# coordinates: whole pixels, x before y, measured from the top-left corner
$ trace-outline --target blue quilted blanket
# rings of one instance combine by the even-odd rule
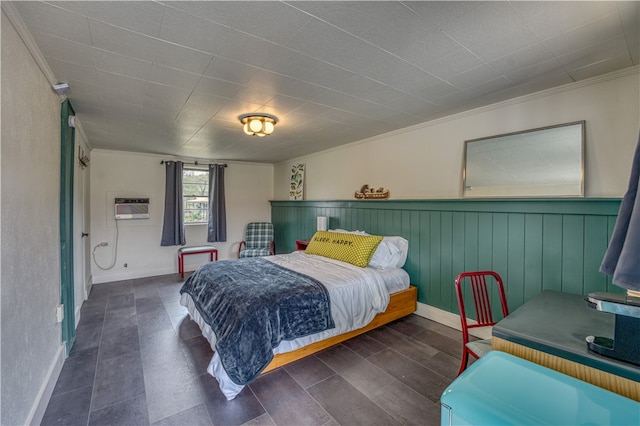
[[[272,350],[283,340],[290,340],[336,327],[331,314],[329,295],[325,286],[315,279],[275,264],[260,257],[213,262],[202,266],[188,278],[180,291],[191,296],[201,316],[214,332],[217,339],[215,346],[227,374],[236,384],[244,385],[254,380],[273,358]]]

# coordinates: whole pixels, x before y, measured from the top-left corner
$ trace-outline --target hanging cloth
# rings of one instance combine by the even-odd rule
[[[209,217],[207,239],[208,242],[226,242],[227,237],[226,222],[225,190],[224,177],[225,165],[217,164],[209,164]]]
[[[186,245],[184,222],[184,216],[182,203],[183,201],[182,176],[183,172],[183,162],[179,161],[166,161],[165,195],[163,224],[161,246]]]
[[[640,180],[640,134],[632,164],[628,190],[624,196],[621,204],[610,243],[600,267],[600,272],[613,276],[612,281],[617,286],[634,291],[640,291],[640,198],[638,191]]]

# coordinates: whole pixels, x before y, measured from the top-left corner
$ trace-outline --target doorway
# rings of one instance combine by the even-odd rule
[[[66,348],[66,355],[68,356],[75,338],[74,279],[74,256],[73,249],[74,219],[74,179],[75,129],[69,124],[69,117],[76,115],[68,99],[62,103],[61,114],[61,147],[60,170],[60,224],[61,298],[60,302],[63,307],[62,332],[62,340]]]

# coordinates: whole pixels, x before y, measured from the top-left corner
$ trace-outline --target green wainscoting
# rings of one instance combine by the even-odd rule
[[[380,235],[401,235],[409,241],[409,254],[405,269],[410,274],[412,283],[418,286],[418,301],[457,314],[457,305],[453,286],[454,276],[463,271],[489,269],[497,271],[505,281],[509,306],[512,311],[545,289],[581,294],[597,291],[623,292],[620,288],[611,284],[611,278],[598,271],[617,217],[621,199],[515,199],[477,200],[457,199],[452,200],[312,201],[271,201],[271,214],[275,229],[277,253],[285,253],[295,250],[295,239],[309,239],[316,230],[316,216],[329,216],[329,227],[364,231]]]

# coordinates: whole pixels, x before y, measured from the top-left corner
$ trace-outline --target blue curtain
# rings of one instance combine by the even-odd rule
[[[183,162],[177,161],[166,161],[166,168],[165,201],[164,210],[164,215],[162,235],[161,246],[185,245],[186,243],[184,223],[182,178],[183,174]]]
[[[631,170],[628,189],[623,198],[609,245],[599,271],[613,276],[612,283],[618,286],[629,290],[640,291],[640,197],[639,193],[640,179],[640,135],[639,135]]]
[[[226,242],[226,211],[225,200],[224,177],[224,172],[226,165],[214,164],[209,164],[209,217],[207,242]]]

